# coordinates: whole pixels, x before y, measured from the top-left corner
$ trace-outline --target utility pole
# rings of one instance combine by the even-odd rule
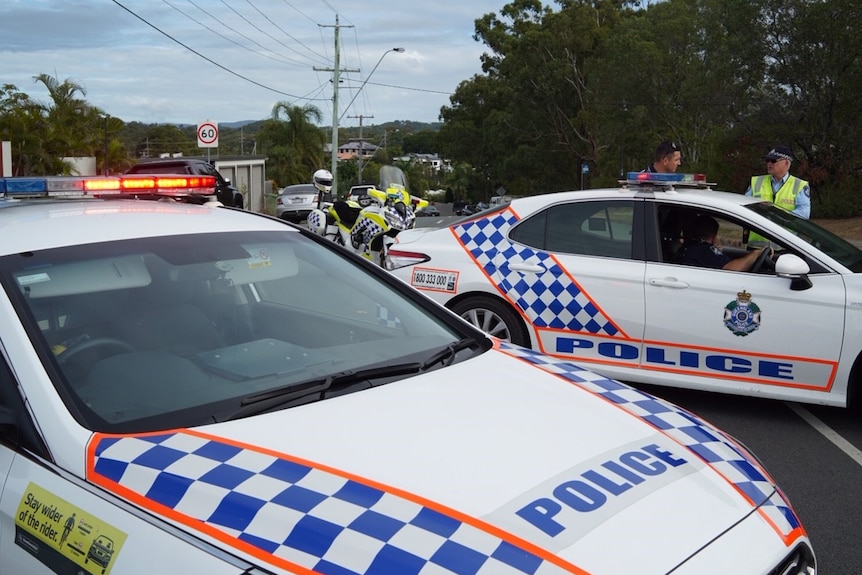
[[[338,15],[336,13],[336,22],[334,28],[335,51],[334,52],[334,68],[321,68],[315,67],[314,71],[328,71],[333,72],[333,96],[331,162],[331,173],[333,178],[332,189],[333,197],[337,197],[337,184],[338,180],[337,173],[338,151],[338,95],[340,87],[340,72],[359,72],[358,69],[340,69],[340,28]]]
[[[103,171],[103,175],[108,177],[109,173],[109,150],[108,127],[109,115],[106,115],[104,119],[104,150]]]
[[[363,123],[363,118],[373,118],[373,115],[361,115],[356,116],[348,116],[348,118],[359,118],[359,139],[358,137],[359,144],[358,167],[358,184],[362,184],[362,173],[363,155],[364,141],[362,133]]]

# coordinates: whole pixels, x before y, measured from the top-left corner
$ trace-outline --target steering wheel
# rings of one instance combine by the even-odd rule
[[[758,273],[763,267],[765,263],[770,257],[772,253],[772,249],[768,246],[761,249],[761,252],[750,269],[749,271],[752,273]]]
[[[87,351],[99,348],[107,350],[113,350],[112,356],[121,353],[127,353],[136,351],[131,345],[119,339],[108,337],[96,337],[82,342],[71,347],[63,351],[57,356],[57,360],[62,364],[67,364],[72,363],[74,359]]]

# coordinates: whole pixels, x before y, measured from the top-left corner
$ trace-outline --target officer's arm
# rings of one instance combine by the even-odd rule
[[[749,271],[756,261],[764,249],[772,250],[772,247],[767,246],[758,250],[753,250],[749,252],[744,256],[738,258],[732,259],[725,264],[722,269],[736,271]]]
[[[791,212],[805,219],[810,219],[810,189],[807,185],[796,195],[796,208]]]

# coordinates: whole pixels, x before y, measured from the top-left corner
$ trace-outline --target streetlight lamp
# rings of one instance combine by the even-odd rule
[[[406,49],[403,47],[396,47],[388,50],[383,53],[375,65],[357,90],[339,118],[339,122],[344,116],[350,108],[350,107],[376,70],[386,55],[391,52],[403,53]],[[359,148],[358,171],[359,183],[362,183],[362,166],[363,154],[362,125],[362,118],[364,117],[360,115],[359,140]],[[335,174],[333,172],[333,178],[335,178]]]
[[[339,121],[342,119],[356,98],[363,89],[382,61],[383,59],[388,53],[393,52],[401,53],[405,52],[405,47],[396,47],[388,50],[383,53],[371,71],[356,91],[353,97],[345,108],[345,111],[339,117]]]

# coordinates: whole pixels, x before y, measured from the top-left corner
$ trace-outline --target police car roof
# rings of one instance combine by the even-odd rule
[[[762,203],[762,200],[744,194],[704,189],[676,188],[672,191],[650,187],[639,187],[621,186],[616,188],[603,188],[597,189],[553,192],[513,199],[511,205],[517,212],[526,214],[552,203],[567,201],[590,199],[630,199],[647,197],[660,200],[664,198],[675,203],[713,207],[744,206],[753,204]]]
[[[162,201],[122,199],[116,200],[0,200],[0,227],[4,234],[0,255],[4,255],[70,245],[122,240],[131,238],[215,232],[254,230],[294,230],[290,226],[271,218],[248,212],[224,208]]]

